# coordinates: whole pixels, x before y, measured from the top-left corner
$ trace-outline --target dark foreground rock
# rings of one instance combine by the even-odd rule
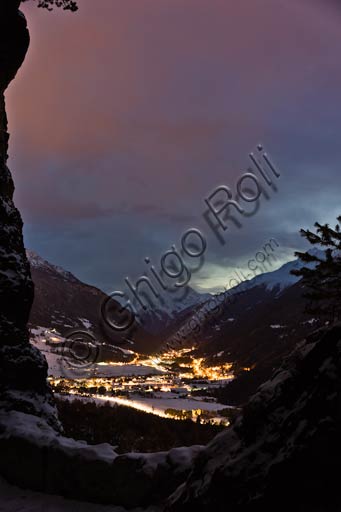
[[[0,406],[2,410],[15,410],[36,413],[43,416],[58,430],[59,428],[51,392],[47,383],[47,366],[45,358],[29,344],[27,324],[33,299],[33,285],[23,242],[21,217],[13,202],[14,184],[7,165],[9,136],[7,130],[7,120],[4,93],[7,87],[16,74],[24,59],[29,45],[29,35],[24,16],[18,11],[19,1],[11,0],[1,0],[0,7]]]
[[[152,504],[163,503],[169,494],[175,490],[187,477],[193,464],[193,460],[202,449],[199,445],[188,448],[175,448],[169,451],[150,454],[133,453],[118,455],[112,446],[106,444],[90,446],[85,443],[58,435],[46,422],[36,416],[15,412],[0,412],[0,475],[4,475],[7,481],[21,487],[50,494],[60,495],[69,498],[99,503],[120,505],[126,507],[146,507]]]
[[[341,510],[341,493],[338,487],[341,467],[340,435],[341,403],[340,387],[341,379],[341,323],[329,329],[315,332],[292,353],[282,366],[258,391],[250,400],[232,428],[216,437],[199,455],[189,478],[169,500],[169,510],[178,512],[187,510],[206,511],[212,510],[255,511],[337,511]]]

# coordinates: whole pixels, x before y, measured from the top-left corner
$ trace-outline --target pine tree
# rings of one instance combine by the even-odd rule
[[[78,10],[77,1],[75,0],[37,0],[37,6],[43,8],[44,8],[50,11],[53,10],[53,7],[60,7],[64,9],[65,10],[69,10],[73,12],[77,11]],[[28,0],[22,0],[24,2]]]
[[[310,301],[307,307],[307,312],[313,314],[319,318],[327,320],[332,323],[336,320],[341,318],[341,215],[337,219],[337,223],[334,229],[327,224],[322,225],[316,221],[315,226],[315,232],[307,230],[300,230],[300,234],[309,241],[309,243],[315,246],[319,246],[321,250],[320,255],[312,251],[304,252],[296,252],[295,254],[303,263],[312,264],[312,268],[305,266],[298,270],[293,270],[291,273],[302,278],[301,283],[307,290],[304,296]]]

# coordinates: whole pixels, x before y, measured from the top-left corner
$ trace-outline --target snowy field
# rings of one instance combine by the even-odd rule
[[[162,417],[167,418],[171,418],[165,411],[168,409],[174,409],[184,411],[197,410],[199,409],[207,411],[219,411],[223,409],[229,408],[229,406],[213,402],[206,402],[201,399],[189,398],[178,398],[174,393],[159,393],[158,398],[146,398],[135,395],[131,395],[130,398],[111,397],[96,395],[92,397],[87,397],[75,395],[58,395],[60,398],[69,400],[80,399],[88,401],[94,401],[99,404],[104,404],[108,402],[114,406],[115,404],[126,406]]]
[[[127,512],[123,507],[107,506],[83,502],[79,502],[71,500],[67,500],[61,497],[21,489],[10,485],[0,477],[0,512]],[[143,509],[144,512],[158,512],[158,508]],[[134,509],[128,512],[142,512],[142,509]]]
[[[48,374],[53,377],[58,378],[76,379],[83,378],[101,377],[106,378],[125,376],[136,376],[157,375],[164,372],[152,366],[123,363],[106,364],[100,363],[98,364],[94,363],[84,367],[72,364],[76,361],[71,360],[63,354],[62,349],[58,349],[57,344],[66,340],[61,336],[43,327],[39,327],[35,329],[31,329],[31,344],[42,352],[46,358],[49,367]],[[46,337],[56,343],[56,348],[46,343]],[[130,354],[131,351],[124,351]]]
[[[109,397],[109,400],[119,404],[125,405],[148,412],[159,413],[163,413],[170,408],[180,410],[187,410],[185,411],[201,409],[208,411],[218,411],[226,408],[228,406],[212,402],[207,402],[190,398],[180,398],[168,396],[169,397],[149,398],[142,398],[137,396],[133,396],[129,399],[126,399],[114,397]],[[100,397],[96,396],[97,400],[107,401],[108,397]]]
[[[105,366],[98,364],[93,367],[93,371],[97,377],[104,377],[111,378],[109,377],[128,376],[137,376],[156,375],[164,373],[151,366],[143,365],[125,364],[119,363],[121,364],[109,364]]]

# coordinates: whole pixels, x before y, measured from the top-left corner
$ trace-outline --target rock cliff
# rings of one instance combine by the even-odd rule
[[[7,120],[4,94],[10,82],[15,76],[25,57],[29,44],[29,35],[24,16],[18,9],[20,2],[13,0],[1,0],[0,7],[0,405],[3,410],[12,409],[44,416],[57,429],[59,428],[53,404],[52,395],[46,380],[47,374],[47,365],[44,357],[29,344],[27,324],[33,299],[33,287],[29,266],[24,248],[22,230],[22,219],[13,202],[14,186],[10,171],[7,166],[9,135],[7,129]]]

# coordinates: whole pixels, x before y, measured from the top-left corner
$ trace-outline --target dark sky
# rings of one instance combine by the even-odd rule
[[[24,217],[26,245],[50,261],[62,265],[83,280],[107,290],[123,288],[126,275],[134,280],[147,269],[143,258],[150,256],[156,267],[162,254],[174,244],[178,247],[182,232],[191,227],[201,228],[208,240],[204,266],[192,276],[191,284],[198,289],[213,290],[223,285],[234,268],[242,268],[272,236],[280,243],[277,264],[290,259],[301,243],[297,233],[300,227],[310,227],[315,220],[330,222],[340,213],[341,111],[341,13],[334,2],[306,0],[80,0],[78,13],[47,13],[26,3],[24,10],[28,18],[32,41],[27,60],[7,95],[11,136],[10,163],[16,182],[16,202]],[[224,235],[226,244],[219,244],[202,217],[205,208],[204,197],[221,184],[234,188],[238,177],[249,167],[248,154],[259,142],[263,143],[281,171],[276,192],[269,190],[269,199],[262,198],[257,214],[243,219],[240,230],[233,225]]]

